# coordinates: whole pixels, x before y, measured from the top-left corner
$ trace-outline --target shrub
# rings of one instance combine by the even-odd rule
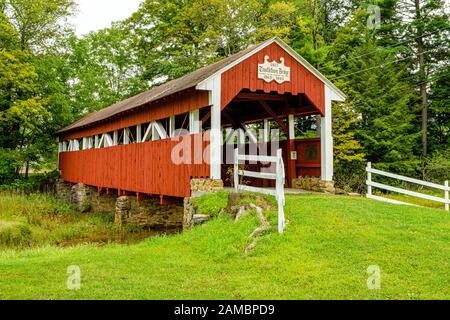
[[[0,221],[0,245],[11,246],[24,246],[29,245],[32,239],[32,234],[31,230],[28,225],[22,224],[24,223],[12,222]]]
[[[13,150],[0,148],[0,184],[7,184],[11,182],[18,177],[17,170],[21,165],[20,158],[17,152]]]
[[[431,157],[426,160],[424,174],[427,181],[435,182],[441,184],[446,180],[450,180],[450,151],[445,152],[436,153]]]
[[[366,163],[354,161],[353,163],[345,165],[344,162],[339,162],[335,167],[335,174],[334,178],[336,187],[340,188],[347,192],[352,192],[365,193],[367,189],[366,182],[366,176],[367,178],[366,169]]]
[[[48,173],[42,174],[37,174],[31,175],[28,179],[18,178],[11,180],[0,180],[3,184],[0,187],[0,191],[7,192],[17,193],[22,194],[29,194],[38,192],[43,193],[54,193],[56,188],[56,182],[60,174],[56,171]]]

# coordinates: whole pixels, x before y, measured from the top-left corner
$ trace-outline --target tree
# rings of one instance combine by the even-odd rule
[[[375,31],[368,29],[366,23],[367,11],[358,9],[353,18],[339,33],[333,45],[330,56],[335,61],[340,61],[328,70],[336,75],[330,78],[339,84],[349,94],[349,102],[354,104],[354,109],[360,119],[355,129],[357,139],[363,147],[368,160],[377,164],[380,168],[400,173],[415,175],[418,168],[417,158],[415,156],[415,140],[418,136],[418,131],[414,128],[415,110],[416,106],[414,89],[407,80],[407,63],[399,60],[395,53],[378,45]]]
[[[131,30],[140,51],[139,59],[144,62],[145,70],[145,79],[155,84],[179,77],[194,70],[244,49],[254,42],[253,34],[256,29],[256,22],[260,17],[261,2],[256,0],[235,0],[229,1],[211,0],[153,1],[148,0],[141,7],[127,22],[127,28]]]
[[[71,53],[67,60],[72,72],[70,81],[70,91],[74,99],[73,107],[78,116],[94,111],[136,94],[150,87],[151,83],[143,79],[144,67],[139,61],[140,57],[132,35],[120,23],[114,25],[110,28],[91,33],[80,39],[72,35],[69,40],[69,49]]]
[[[410,70],[413,75],[412,82],[419,87],[420,92],[422,143],[422,155],[427,157],[429,148],[428,144],[429,106],[429,85],[443,60],[448,60],[450,29],[449,15],[445,13],[445,1],[441,0],[405,0],[398,3],[396,8],[399,24],[397,31],[399,35],[399,40],[402,41],[407,48],[405,55],[411,57],[411,61]]]
[[[55,39],[62,35],[66,31],[61,20],[67,19],[75,10],[75,2],[72,0],[3,0],[5,13],[19,36],[20,48],[23,50],[28,49],[37,52],[45,51],[53,47]]]

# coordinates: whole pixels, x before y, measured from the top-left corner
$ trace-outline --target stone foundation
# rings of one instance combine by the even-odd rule
[[[298,179],[294,179],[292,183],[293,187],[293,188],[298,189],[309,191],[327,193],[334,194],[336,191],[334,183],[334,181],[324,181],[319,178],[315,177],[299,177]]]
[[[206,214],[202,214],[197,207],[194,202],[194,198],[185,198],[184,201],[183,230],[185,231],[188,230],[197,225],[203,224],[211,219],[211,216]]]
[[[207,193],[221,190],[224,188],[224,184],[222,180],[204,179],[192,179],[191,182],[191,191],[194,192],[207,192]]]
[[[186,198],[179,203],[162,205],[160,204],[160,200],[155,198],[141,201],[137,201],[136,197],[132,196],[117,197],[117,195],[108,195],[98,192],[97,187],[91,187],[81,183],[77,184],[73,184],[60,181],[56,185],[57,192],[57,196],[73,205],[76,210],[84,213],[89,212],[114,214],[115,218],[115,223],[120,226],[132,225],[144,229],[169,229],[188,230],[194,226],[208,221],[211,217],[201,213],[195,205],[193,198]],[[192,192],[208,193],[222,190],[224,186],[222,180],[204,179],[192,179],[191,184]]]
[[[125,196],[117,198],[115,212],[115,223],[120,226],[130,225],[137,226],[142,229],[156,229],[161,230],[172,229],[183,230],[184,212],[184,207],[182,202],[177,204],[161,205],[158,199],[153,199],[141,201],[137,201],[136,197]]]
[[[64,182],[59,180],[59,181],[56,182],[56,196],[61,199],[67,202],[71,202],[71,192],[72,184]]]

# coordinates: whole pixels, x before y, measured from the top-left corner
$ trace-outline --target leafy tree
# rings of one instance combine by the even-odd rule
[[[429,132],[428,128],[429,122],[430,87],[429,85],[433,77],[438,72],[443,61],[449,62],[450,26],[449,16],[445,11],[445,1],[441,0],[405,0],[396,3],[396,13],[398,17],[399,23],[396,30],[399,39],[407,49],[404,54],[411,59],[410,72],[414,76],[411,81],[419,88],[421,110],[422,148],[422,155],[427,157],[429,146],[428,140]]]
[[[81,39],[72,36],[69,41],[71,54],[68,58],[72,74],[70,89],[75,101],[73,107],[80,115],[94,111],[136,94],[148,88],[151,84],[143,79],[144,68],[139,61],[139,56],[132,37],[122,24],[116,24],[110,28],[91,33]]]
[[[356,129],[356,137],[363,147],[368,160],[389,171],[414,175],[419,167],[414,152],[418,133],[414,126],[415,112],[416,106],[414,102],[415,95],[414,88],[404,79],[408,77],[406,66],[399,61],[394,53],[377,45],[376,37],[372,31],[367,29],[366,24],[367,13],[363,10],[358,10],[352,21],[342,28],[333,45],[332,58],[340,63],[335,65],[336,76],[334,80],[348,92],[350,102],[354,104],[354,108],[360,120]]]
[[[214,0],[190,0],[174,1],[164,0],[156,2],[148,0],[140,7],[142,8],[127,21],[127,28],[132,30],[136,38],[136,43],[140,50],[139,59],[144,62],[145,70],[144,78],[155,84],[176,78],[201,67],[244,49],[254,42],[253,34],[255,29],[256,22],[260,14],[261,2],[256,0],[234,0],[230,1]]]
[[[60,21],[65,19],[73,13],[75,8],[75,2],[72,0],[2,0],[5,13],[19,36],[20,46],[22,50],[29,49],[35,51],[41,51],[54,47],[54,40],[60,36],[66,31],[62,22]]]

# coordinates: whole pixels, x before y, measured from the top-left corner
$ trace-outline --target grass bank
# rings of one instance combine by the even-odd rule
[[[47,245],[58,245],[67,246],[78,243],[121,241],[126,241],[130,234],[114,225],[114,215],[110,213],[84,214],[76,212],[70,205],[50,196],[33,194],[35,195],[23,196],[2,193],[0,197],[0,249],[16,248],[21,249],[32,247],[41,247]]]
[[[280,235],[273,231],[263,236],[249,255],[243,255],[243,250],[249,243],[249,234],[259,225],[255,215],[248,215],[236,224],[228,216],[219,215],[212,221],[185,233],[169,237],[156,237],[134,245],[81,246],[72,248],[49,247],[22,251],[2,251],[0,258],[0,299],[234,299],[450,299],[450,214],[440,210],[393,205],[360,198],[314,195],[287,196],[286,215],[289,222],[285,235]],[[75,264],[81,269],[81,290],[73,291],[67,289],[67,267]],[[381,290],[369,290],[367,286],[367,268],[373,265],[381,267]],[[276,223],[276,212],[268,212],[271,223]],[[217,202],[208,200],[203,200],[206,207]]]

